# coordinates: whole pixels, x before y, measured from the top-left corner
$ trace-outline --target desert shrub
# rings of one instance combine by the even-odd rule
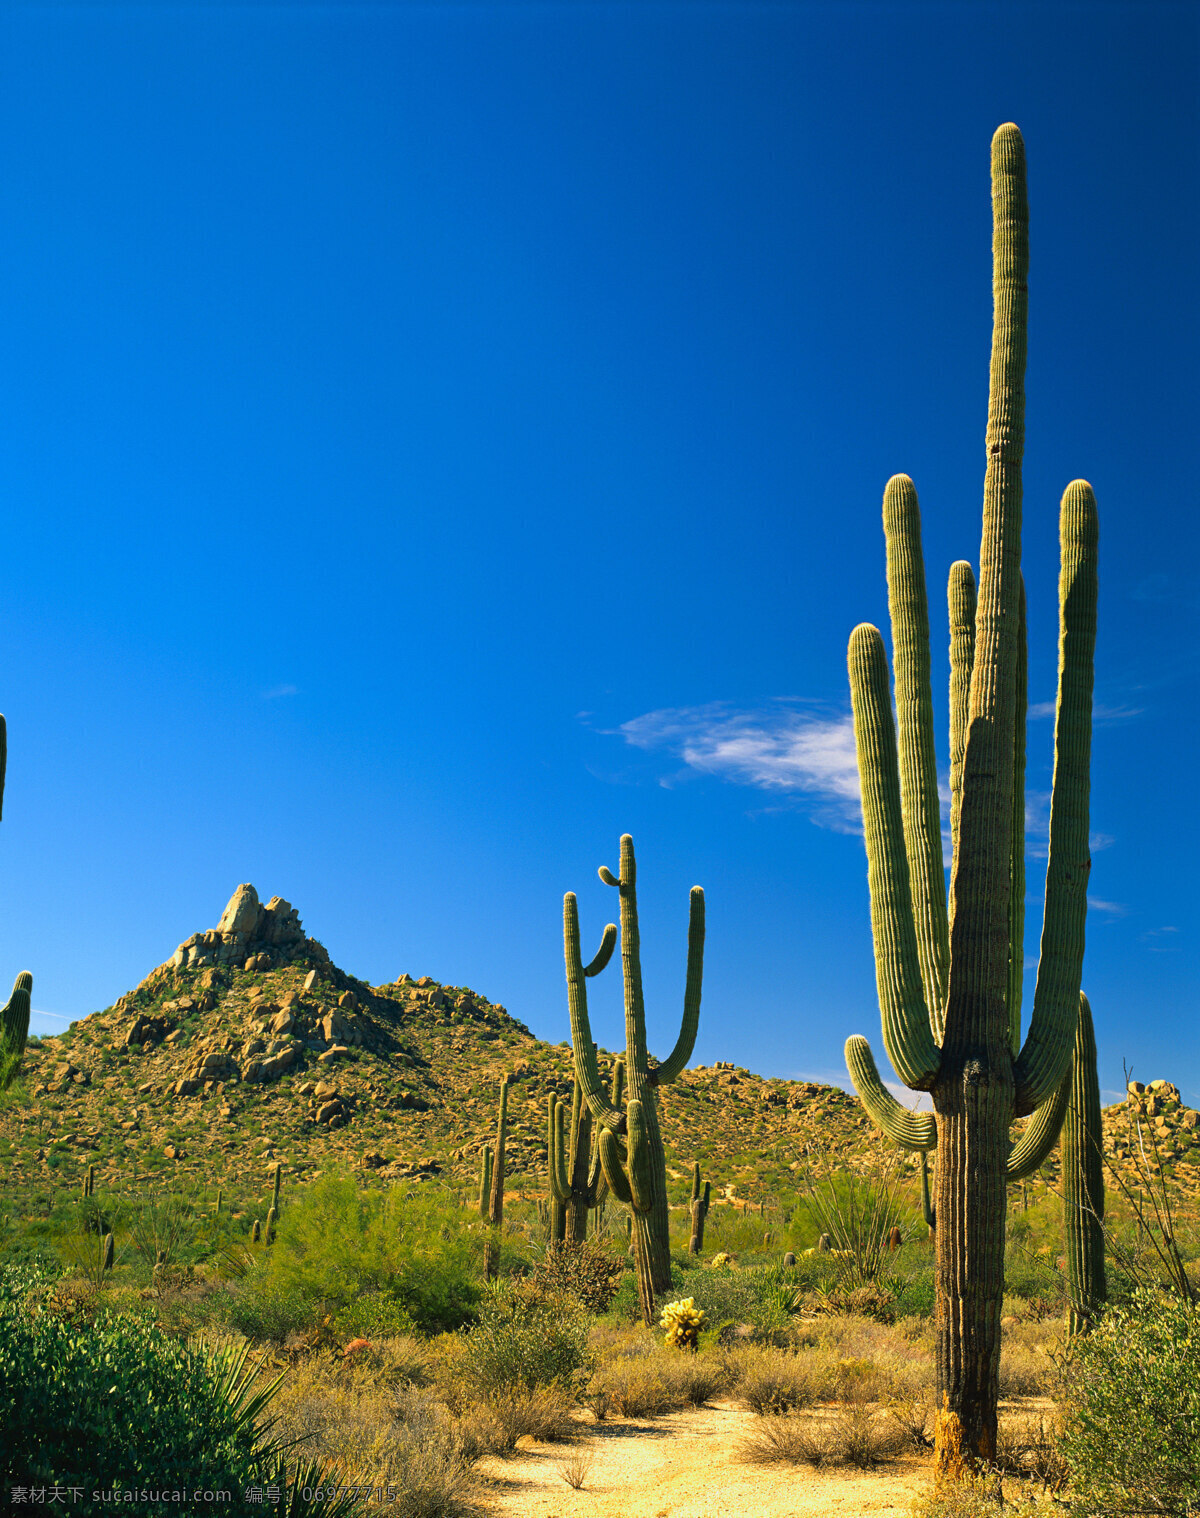
[[[479,1280],[482,1239],[463,1230],[461,1212],[435,1193],[362,1188],[351,1176],[328,1175],[300,1193],[282,1213],[274,1245],[260,1257],[262,1265],[239,1281],[226,1312],[227,1320],[249,1336],[275,1339],[313,1323],[319,1315],[363,1312],[358,1331],[373,1316],[376,1332],[394,1332],[412,1325],[429,1334],[459,1327],[474,1317],[480,1294]]]
[[[532,1268],[531,1277],[541,1290],[574,1296],[590,1313],[601,1314],[608,1310],[626,1274],[624,1260],[603,1244],[585,1240],[550,1242]],[[633,1286],[636,1301],[636,1281],[630,1277]]]
[[[1044,1488],[1057,1491],[1066,1484],[1068,1470],[1061,1449],[1061,1429],[1056,1419],[1040,1414],[1013,1417],[1000,1416],[995,1465],[1001,1473],[1037,1482]]]
[[[557,1384],[529,1389],[511,1387],[465,1409],[459,1423],[461,1434],[479,1454],[508,1454],[515,1448],[519,1439],[526,1436],[543,1443],[564,1442],[576,1437],[579,1431],[573,1417],[574,1399]]]
[[[589,1393],[590,1398],[604,1397],[607,1411],[622,1417],[637,1418],[652,1418],[672,1410],[679,1405],[669,1390],[662,1365],[649,1358],[636,1359],[623,1357],[602,1364],[593,1377]]]
[[[693,1270],[686,1275],[686,1293],[703,1313],[708,1324],[718,1330],[724,1325],[747,1324],[764,1336],[788,1333],[803,1287],[791,1268],[773,1265],[743,1270],[731,1268]],[[660,1304],[665,1305],[671,1297],[664,1294]]]
[[[811,1370],[802,1357],[788,1353],[766,1351],[756,1348],[738,1353],[739,1368],[738,1396],[753,1412],[761,1416],[778,1416],[811,1404],[816,1398],[817,1392]]]
[[[1047,1328],[1037,1324],[1019,1324],[1005,1329],[1002,1340],[999,1373],[1000,1395],[1006,1397],[1047,1395],[1057,1386],[1058,1376],[1054,1362],[1047,1350]],[[1059,1341],[1056,1334],[1049,1342],[1057,1346]]]
[[[1007,1488],[1002,1495],[997,1477],[984,1476],[939,1484],[915,1502],[911,1510],[913,1518],[1046,1518],[1047,1507],[1031,1499],[1016,1497]]]
[[[375,1377],[375,1366],[361,1368],[344,1380],[327,1363],[311,1359],[295,1365],[273,1406],[279,1419],[276,1431],[281,1438],[298,1440],[300,1449],[317,1449],[337,1466],[342,1481],[393,1489],[387,1509],[399,1518],[468,1518],[475,1513],[474,1450],[435,1400],[410,1386],[388,1388]]]
[[[1090,1334],[1074,1341],[1062,1364],[1067,1387],[1061,1446],[1071,1477],[1071,1486],[1083,1507],[1108,1513],[1181,1512],[1200,1503],[1200,1305],[1141,1287],[1130,1305],[1110,1308]]]
[[[853,1404],[823,1416],[798,1415],[768,1416],[758,1421],[739,1447],[738,1456],[743,1462],[757,1464],[782,1463],[805,1463],[816,1467],[846,1465],[865,1470],[895,1459],[904,1447],[904,1439],[894,1423],[865,1404]]]
[[[280,1448],[261,1416],[274,1388],[256,1392],[242,1352],[227,1351],[213,1359],[165,1335],[147,1319],[105,1314],[93,1320],[67,1320],[11,1293],[0,1305],[0,1445],[3,1454],[2,1478],[32,1485],[82,1486],[86,1489],[160,1487],[167,1472],[172,1488],[196,1484],[242,1492],[253,1482],[288,1483]],[[358,1503],[339,1506],[339,1512],[358,1511]],[[224,1511],[243,1511],[238,1502]]]
[[[539,1388],[556,1387],[573,1402],[581,1396],[591,1371],[586,1313],[574,1297],[543,1293],[533,1282],[503,1281],[485,1295],[476,1324],[463,1332],[455,1355],[446,1363],[458,1388],[489,1399],[513,1392],[531,1392]]]

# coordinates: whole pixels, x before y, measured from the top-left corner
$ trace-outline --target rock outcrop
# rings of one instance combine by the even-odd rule
[[[307,940],[296,909],[278,895],[262,905],[253,884],[238,885],[215,929],[193,935],[179,946],[169,963],[174,969],[197,969],[213,966],[234,966],[248,971],[268,969],[291,960],[307,945],[310,952],[320,947]]]

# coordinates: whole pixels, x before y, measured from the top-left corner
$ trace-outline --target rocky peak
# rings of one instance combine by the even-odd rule
[[[307,943],[297,910],[278,895],[263,905],[253,884],[245,883],[238,886],[229,901],[215,929],[193,935],[179,946],[169,963],[173,969],[199,969],[206,966],[230,965],[250,970],[263,970],[295,957],[296,951]],[[308,943],[310,951],[318,946]]]

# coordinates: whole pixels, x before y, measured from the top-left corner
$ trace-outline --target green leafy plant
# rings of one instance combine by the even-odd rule
[[[588,1347],[588,1318],[578,1301],[569,1296],[543,1293],[534,1283],[500,1281],[486,1293],[476,1324],[465,1331],[461,1355],[456,1363],[456,1378],[490,1398],[506,1392],[530,1392],[543,1387],[559,1387],[576,1400],[582,1395],[592,1367]]]
[[[1108,1307],[1090,1333],[1075,1340],[1060,1363],[1067,1389],[1060,1446],[1070,1473],[1071,1488],[1082,1510],[1107,1514],[1184,1513],[1200,1505],[1200,1304],[1140,1286],[1129,1304]]]

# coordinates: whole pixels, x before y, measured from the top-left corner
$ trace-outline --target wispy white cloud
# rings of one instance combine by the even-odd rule
[[[1094,725],[1110,725],[1129,720],[1142,714],[1144,708],[1122,703],[1093,702],[1092,719]],[[1056,701],[1051,700],[1028,704],[1026,717],[1030,720],[1053,718],[1056,712]]]
[[[781,702],[757,711],[738,710],[725,703],[654,711],[622,724],[619,731],[627,743],[644,750],[664,750],[678,756],[690,770],[770,792],[803,794],[813,798],[813,821],[839,831],[856,832],[861,830],[860,795],[851,716],[794,702]]]
[[[1115,836],[1100,832],[1092,832],[1089,836],[1089,849],[1094,853],[1111,847],[1116,841]]]
[[[1128,909],[1124,904],[1106,901],[1089,895],[1087,899],[1087,905],[1091,910],[1105,914],[1111,917],[1122,917],[1128,915]]]
[[[1175,926],[1165,925],[1158,928],[1145,931],[1140,936],[1140,940],[1153,952],[1172,952],[1180,949],[1180,930]]]
[[[262,699],[271,700],[298,695],[298,687],[292,684],[282,684],[262,692]]]

